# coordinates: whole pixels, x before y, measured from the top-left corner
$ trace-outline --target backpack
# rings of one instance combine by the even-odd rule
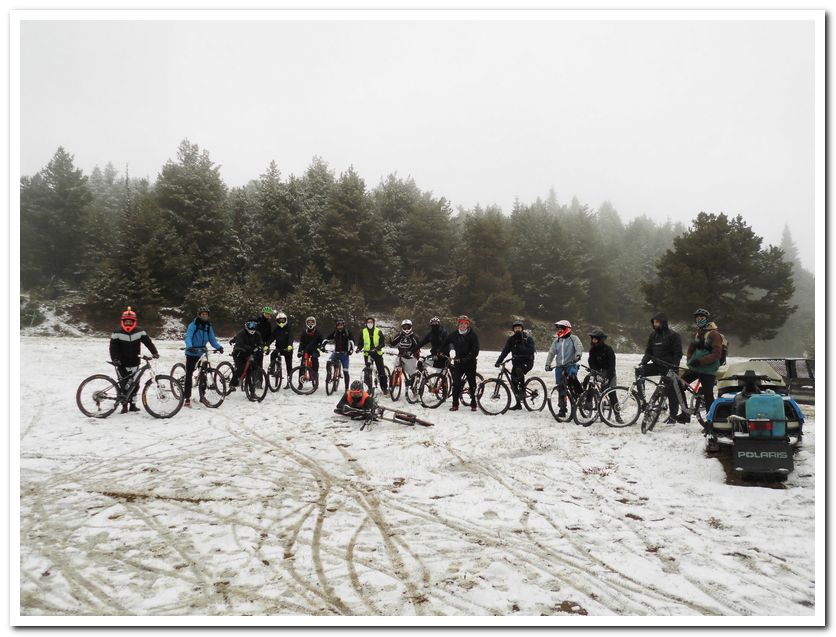
[[[721,333],[717,330],[711,330],[716,332],[720,335],[722,344],[722,352],[719,361],[720,366],[725,366],[727,361],[728,347],[728,341],[726,337]]]

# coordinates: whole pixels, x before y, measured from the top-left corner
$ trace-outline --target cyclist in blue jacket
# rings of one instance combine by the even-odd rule
[[[191,407],[192,378],[194,370],[200,358],[206,350],[207,343],[211,344],[214,348],[222,353],[224,349],[217,340],[214,330],[209,320],[210,316],[209,306],[201,306],[198,310],[196,317],[188,326],[184,339],[185,343],[186,367],[184,392],[185,398],[184,406]],[[201,393],[200,402],[205,405],[209,405],[206,399]]]

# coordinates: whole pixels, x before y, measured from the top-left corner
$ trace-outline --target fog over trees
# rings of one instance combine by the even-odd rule
[[[522,317],[533,330],[540,351],[549,345],[554,320],[569,319],[583,339],[589,327],[602,326],[620,352],[643,347],[650,329],[649,315],[662,310],[684,331],[690,331],[694,307],[708,307],[731,342],[730,354],[812,355],[814,343],[814,277],[800,263],[790,227],[785,225],[781,246],[765,246],[741,217],[696,212],[690,227],[641,216],[625,223],[610,201],[594,208],[575,199],[561,204],[553,190],[532,202],[517,201],[507,213],[495,206],[453,209],[449,201],[394,171],[372,187],[351,166],[338,173],[316,156],[302,175],[284,175],[274,161],[244,187],[228,188],[206,150],[185,139],[152,183],[119,172],[111,163],[84,176],[68,151],[60,147],[45,168],[21,179],[21,288],[34,301],[61,300],[76,318],[105,329],[115,323],[124,306],[131,305],[152,334],[163,308],[188,322],[199,305],[208,304],[220,333],[230,333],[265,304],[287,311],[295,330],[310,313],[327,327],[338,315],[356,326],[367,313],[413,319],[420,334],[433,314],[449,323],[461,312],[471,316],[485,346],[499,346],[515,317]],[[21,319],[36,310],[21,305]]]

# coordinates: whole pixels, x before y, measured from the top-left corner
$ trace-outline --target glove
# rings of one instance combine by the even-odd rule
[[[263,347],[263,351],[266,355],[269,351],[269,347],[270,346],[266,345],[264,346]]]
[[[121,366],[121,361],[117,359],[113,359],[111,362],[116,366],[118,367]]]
[[[545,371],[548,372],[552,371],[554,368],[552,366],[548,365],[545,366]]]
[[[381,356],[382,354],[382,350],[378,349],[379,350],[375,350],[377,355]]]
[[[302,353],[301,351],[297,353],[297,358],[302,358]]]
[[[153,354],[152,357],[155,359],[159,359],[160,357],[158,353],[157,354]]]
[[[495,367],[497,368],[501,367],[501,363],[502,362],[498,361],[495,363]]]
[[[218,350],[219,353],[222,354],[224,353],[224,348],[221,346]]]
[[[288,345],[285,349],[286,349],[286,351],[292,352],[293,348],[293,346],[292,345]]]
[[[582,357],[581,355],[577,355],[574,360],[575,362],[579,362],[580,361]]]

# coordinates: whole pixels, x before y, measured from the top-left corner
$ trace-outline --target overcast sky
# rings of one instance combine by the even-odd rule
[[[284,175],[301,174],[317,154],[338,174],[352,164],[370,189],[389,173],[414,177],[418,186],[463,207],[496,204],[509,213],[515,197],[527,204],[553,187],[561,204],[575,197],[594,208],[609,200],[626,221],[640,214],[687,223],[701,211],[741,214],[768,243],[778,244],[784,224],[788,222],[806,268],[814,268],[814,24],[800,21],[276,21],[228,21],[24,21],[21,26],[21,172],[33,175],[62,144],[85,172],[111,161],[121,171],[154,179],[184,137],[208,150],[229,187],[257,178],[274,159]]]

